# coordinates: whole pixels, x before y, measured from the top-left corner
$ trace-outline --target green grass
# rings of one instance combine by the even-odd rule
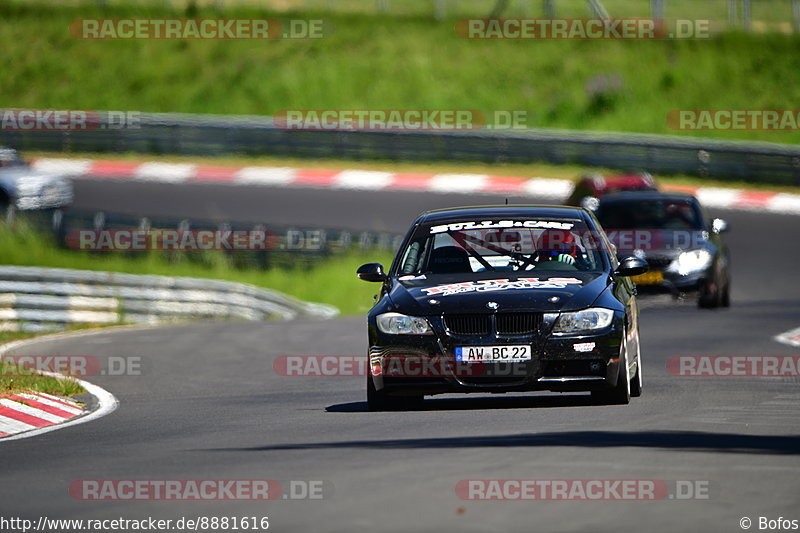
[[[74,5],[30,3],[12,0],[1,3],[0,59],[5,68],[0,81],[0,106],[69,109],[112,109],[169,112],[270,115],[284,109],[392,109],[397,108],[507,110],[528,110],[529,126],[630,132],[675,133],[666,126],[667,111],[686,108],[764,109],[795,108],[800,95],[800,37],[775,33],[728,33],[709,40],[652,41],[466,41],[455,36],[453,22],[465,13],[452,11],[448,21],[436,22],[424,11],[400,16],[334,12],[270,11],[254,6],[229,7],[222,12],[201,5],[191,16],[327,18],[336,30],[325,39],[272,41],[190,40],[81,41],[69,36],[68,25],[74,18],[187,17],[186,9],[161,2],[101,7],[95,2]],[[754,139],[786,143],[800,143],[800,132],[692,132],[727,139]],[[613,14],[647,16],[647,2],[621,4],[618,9],[611,0],[606,5]],[[668,16],[702,16],[699,9],[685,2],[674,5]],[[759,6],[754,19],[774,12]],[[724,18],[724,2],[712,12]],[[489,7],[475,8],[481,16]],[[289,8],[305,3],[287,2]]]
[[[0,331],[0,344],[4,344],[9,342],[31,338],[40,334],[35,332],[15,331]]]
[[[387,2],[388,9],[380,12],[377,2],[361,0],[272,0],[273,9],[281,11],[299,11],[312,9],[318,12],[376,14],[384,13],[389,16],[410,15],[433,17],[435,3],[431,0],[396,0]],[[669,19],[708,19],[724,23],[728,22],[728,0],[667,0],[665,16]],[[791,0],[758,0],[752,3],[752,21],[773,25],[791,22]],[[651,16],[650,2],[646,0],[601,0],[604,6],[612,17],[623,18],[647,18]],[[485,17],[494,5],[494,1],[480,0],[460,0],[446,2],[446,17]],[[140,4],[161,4],[168,3],[177,8],[185,8],[192,3],[206,7],[221,7],[226,10],[244,5],[254,6],[265,4],[264,0],[135,0]],[[540,17],[545,15],[542,1],[531,1],[509,2],[506,10],[501,15],[505,17]],[[586,18],[591,14],[585,0],[555,0],[556,16],[564,18]],[[80,4],[82,0],[42,0],[46,2],[76,5]],[[104,0],[105,4],[120,5],[130,4],[131,0]]]
[[[220,279],[250,284],[277,290],[307,301],[324,303],[336,306],[344,314],[365,313],[371,306],[376,286],[356,279],[355,270],[363,263],[376,261],[388,264],[391,260],[391,254],[386,252],[358,252],[338,254],[312,261],[282,262],[280,266],[264,269],[242,267],[224,253],[164,253],[158,252],[116,253],[106,252],[90,253],[65,249],[57,246],[52,237],[40,233],[23,224],[15,224],[12,228],[0,224],[0,264],[110,271],[131,273]]]
[[[61,379],[42,375],[20,366],[16,365],[9,360],[0,359],[0,395],[32,391],[41,392],[61,396],[70,396],[85,393],[85,389],[72,378],[65,378]]]

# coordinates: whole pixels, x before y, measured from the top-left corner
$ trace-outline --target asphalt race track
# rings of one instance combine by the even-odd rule
[[[15,353],[141,357],[142,375],[91,378],[120,399],[119,410],[91,423],[0,445],[0,466],[5,491],[0,514],[30,518],[179,518],[183,516],[268,516],[273,531],[614,531],[741,531],[739,520],[746,515],[758,530],[758,517],[800,519],[800,392],[797,378],[686,378],[671,376],[664,365],[672,355],[797,355],[798,350],[772,340],[775,335],[800,326],[798,218],[737,211],[713,212],[729,221],[733,268],[732,308],[718,311],[700,310],[689,304],[645,305],[641,317],[644,365],[644,394],[627,406],[591,406],[583,395],[442,396],[426,399],[423,411],[367,413],[363,377],[282,377],[273,372],[272,361],[279,355],[362,355],[367,350],[364,317],[284,323],[216,323],[109,332],[31,345]],[[502,197],[386,192],[366,192],[83,181],[77,183],[78,207],[124,208],[131,214],[230,217],[246,220],[402,231],[418,212],[433,207],[502,202]],[[74,500],[67,489],[79,479],[252,479],[325,480],[322,500],[255,502],[95,502]],[[591,502],[463,501],[454,492],[459,479],[621,479],[690,480],[709,483],[708,499]]]

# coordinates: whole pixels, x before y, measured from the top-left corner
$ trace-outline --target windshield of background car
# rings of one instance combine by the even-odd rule
[[[408,275],[451,274],[533,271],[540,272],[596,272],[606,269],[606,252],[605,241],[581,219],[527,219],[476,220],[419,226],[401,253],[396,274],[402,276]]]
[[[648,229],[671,230],[703,230],[702,216],[698,205],[691,200],[673,199],[671,200],[636,200],[601,203],[596,215],[603,227],[609,229]]]

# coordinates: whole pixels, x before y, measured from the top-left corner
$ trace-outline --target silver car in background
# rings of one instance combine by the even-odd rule
[[[15,211],[39,210],[60,208],[68,206],[73,201],[73,188],[71,180],[66,176],[50,173],[46,173],[34,170],[20,157],[17,151],[11,148],[0,147],[0,214],[5,218],[11,217]]]

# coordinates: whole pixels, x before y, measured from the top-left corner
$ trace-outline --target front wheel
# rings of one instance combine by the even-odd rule
[[[730,307],[731,302],[730,301],[730,281],[727,281],[721,298],[721,306],[724,307]]]
[[[377,390],[371,377],[368,373],[367,378],[367,402],[369,411],[381,411],[411,409],[422,407],[424,396],[390,396],[383,390]]]
[[[636,374],[631,378],[630,383],[630,397],[640,397],[642,393],[642,378],[641,359],[640,355],[637,362],[637,367]]]
[[[367,402],[369,411],[383,411],[389,409],[390,399],[383,390],[379,391],[376,389],[372,378],[368,372],[367,377]]]
[[[621,354],[619,363],[620,365],[619,374],[616,385],[612,389],[603,391],[592,391],[592,397],[598,404],[625,405],[629,404],[631,396],[631,378],[628,366],[626,354],[623,347],[623,353]]]

